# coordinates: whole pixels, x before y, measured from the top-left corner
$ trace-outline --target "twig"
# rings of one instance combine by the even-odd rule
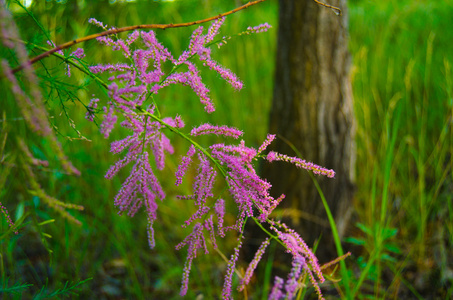
[[[70,41],[60,45],[33,58],[29,61],[27,63],[31,65],[40,60],[50,55],[55,52],[65,49],[74,45],[80,43],[100,37],[109,35],[116,34],[123,32],[132,31],[138,29],[162,29],[183,27],[187,27],[208,22],[224,17],[242,10],[266,0],[255,0],[248,3],[242,6],[236,8],[230,11],[208,18],[201,20],[183,23],[171,24],[147,24],[130,26],[114,29],[108,30],[100,33],[94,34]],[[24,68],[24,64],[22,64],[12,70],[12,73],[16,73]]]
[[[324,3],[317,0],[312,0],[315,2],[319,5],[329,8],[330,8],[336,13],[334,14],[341,15],[342,13],[342,12],[340,8]]]

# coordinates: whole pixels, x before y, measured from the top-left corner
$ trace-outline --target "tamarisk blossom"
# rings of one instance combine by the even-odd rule
[[[116,153],[120,153],[127,149],[127,154],[110,168],[105,177],[111,179],[123,168],[130,163],[136,161],[129,176],[124,182],[120,190],[115,198],[115,204],[119,209],[120,214],[125,212],[130,216],[134,216],[139,209],[144,205],[148,216],[148,232],[149,244],[152,249],[155,245],[153,223],[157,217],[156,212],[158,206],[156,200],[158,199],[162,201],[165,197],[165,194],[149,163],[149,155],[147,149],[151,149],[156,163],[156,167],[160,170],[164,168],[164,158],[165,152],[173,153],[174,150],[170,143],[168,138],[160,131],[162,125],[155,121],[151,121],[149,117],[143,115],[139,116],[127,116],[128,118],[121,126],[131,129],[133,134],[122,140],[111,142],[111,152]],[[176,124],[176,121],[170,118],[166,118],[167,123]]]
[[[275,134],[268,134],[265,141],[262,144],[259,148],[257,154],[257,155],[264,151],[271,143],[275,140],[276,136]]]
[[[210,164],[208,159],[205,155],[198,153],[198,155],[200,162],[197,175],[194,182],[193,187],[194,193],[192,197],[194,201],[194,205],[197,207],[197,211],[187,220],[185,222],[184,226],[188,226],[192,222],[197,219],[201,219],[205,215],[207,214],[210,208],[207,206],[207,202],[208,198],[213,197],[213,187],[215,180],[217,172],[215,170]]]
[[[190,41],[188,50],[184,51],[175,63],[175,65],[186,65],[188,69],[188,72],[180,73],[176,73],[175,79],[168,77],[172,80],[176,80],[177,76],[180,76],[180,82],[191,86],[200,98],[201,102],[205,105],[206,112],[210,113],[215,110],[210,99],[206,93],[205,85],[198,85],[199,77],[198,71],[193,63],[188,60],[197,54],[200,61],[206,66],[215,71],[234,88],[238,90],[242,89],[243,84],[232,71],[222,66],[211,57],[211,49],[208,47],[218,33],[220,28],[224,22],[226,18],[218,18],[208,30],[207,34],[203,35],[203,27],[201,26],[196,29],[193,33]],[[183,82],[187,78],[193,78],[187,82]]]
[[[240,130],[226,126],[217,126],[206,123],[205,123],[193,129],[190,133],[193,136],[195,136],[207,134],[214,134],[218,135],[229,136],[235,138],[242,136],[243,132]]]
[[[99,21],[94,18],[90,18],[88,21],[88,23],[92,24],[98,27],[99,27],[104,30],[108,30],[108,26],[103,24],[101,21]]]
[[[270,243],[270,239],[266,238],[262,243],[259,248],[256,252],[254,257],[252,261],[250,263],[240,284],[238,288],[238,291],[242,291],[249,282],[252,277],[253,273],[262,257],[267,247]]]
[[[177,251],[187,244],[188,248],[188,255],[185,262],[183,273],[182,287],[181,288],[180,295],[183,296],[186,294],[188,288],[189,276],[192,263],[193,259],[197,256],[197,250],[201,248],[204,249],[205,254],[209,253],[208,252],[206,241],[203,234],[203,230],[204,226],[198,222],[193,228],[192,233],[187,236],[183,241],[176,246]]]
[[[253,207],[256,207],[260,213],[258,217],[259,221],[264,221],[281,201],[285,198],[285,194],[276,199],[271,196],[269,192],[271,185],[267,180],[259,177],[256,172],[252,163],[258,154],[257,149],[246,147],[243,140],[239,145],[235,146],[230,145],[218,144],[210,146],[212,156],[220,161],[220,164],[227,168],[227,173],[226,182],[228,182],[230,193],[238,206],[241,217],[235,225],[237,229],[241,227],[243,218],[253,216]],[[264,151],[269,143],[268,138],[258,150]]]
[[[176,175],[176,181],[175,185],[179,185],[182,183],[182,179],[188,167],[192,160],[193,155],[197,152],[196,151],[195,146],[191,145],[188,152],[187,152],[186,156],[182,157],[182,161],[181,162],[178,166],[178,170],[175,175]]]
[[[268,192],[272,185],[265,180],[259,177],[253,167],[252,162],[258,152],[253,148],[246,147],[244,141],[241,141],[239,145],[225,145],[221,143],[210,146],[212,159],[217,160],[226,170],[226,180],[229,186],[229,190],[239,209],[241,215],[234,226],[225,228],[228,230],[239,230],[242,226],[244,218],[253,216],[253,206],[257,207],[260,212],[260,220],[264,221],[266,218],[284,197],[284,195],[275,200]],[[190,198],[196,198],[195,205],[199,206],[196,216],[190,219],[201,217],[204,210],[205,199],[214,195],[210,190],[216,173],[212,169],[210,172],[210,162],[204,153],[196,149],[200,162],[198,173],[194,186],[194,195]],[[188,158],[194,155],[193,149],[182,159],[181,168],[177,172],[177,182],[179,185],[182,181],[182,174],[181,170],[187,168],[189,162]],[[219,135],[230,135],[230,133],[219,129],[216,133]],[[199,132],[196,128],[194,132]]]
[[[235,89],[240,89],[244,86],[235,74],[212,59],[210,47],[224,22],[224,18],[220,18],[211,25],[205,34],[202,26],[198,27],[191,36],[188,49],[176,58],[158,41],[154,32],[134,31],[125,40],[108,37],[97,38],[101,43],[123,53],[130,63],[92,65],[89,70],[95,74],[108,73],[108,92],[110,99],[102,109],[105,114],[100,130],[107,139],[118,121],[119,114],[125,119],[119,124],[132,132],[128,137],[111,143],[111,152],[118,154],[126,150],[125,155],[107,170],[106,178],[112,179],[123,168],[133,162],[132,170],[115,198],[115,204],[119,209],[119,213],[126,213],[132,217],[144,205],[148,218],[148,231],[150,248],[155,246],[153,224],[157,217],[157,200],[165,199],[165,194],[149,162],[152,153],[158,171],[165,167],[164,152],[174,153],[170,141],[162,132],[166,126],[174,132],[185,125],[180,117],[160,119],[156,98],[161,89],[175,83],[189,87],[193,90],[208,113],[215,111],[207,86],[202,82],[201,73],[193,61],[197,57],[203,65],[215,71]],[[180,185],[190,165],[197,159],[198,165],[192,194],[176,197],[182,200],[192,201],[196,209],[182,226],[192,226],[192,231],[175,249],[180,250],[187,245],[187,257],[184,267],[180,295],[185,295],[188,289],[191,266],[199,251],[208,252],[205,234],[209,236],[216,249],[216,235],[224,237],[226,232],[235,230],[240,236],[236,247],[228,263],[222,294],[223,299],[230,299],[232,295],[232,283],[234,271],[242,243],[242,232],[246,218],[254,218],[260,222],[268,222],[298,263],[291,276],[298,277],[302,269],[311,276],[313,284],[317,284],[311,270],[316,274],[318,279],[323,280],[316,259],[300,237],[296,233],[268,219],[271,213],[283,199],[285,195],[275,198],[270,195],[271,184],[257,175],[253,164],[259,158],[266,157],[269,162],[277,160],[286,161],[319,174],[333,177],[334,172],[296,158],[273,152],[262,155],[276,135],[269,135],[258,150],[246,146],[244,140],[234,145],[219,143],[203,148],[194,141],[177,167],[175,184]],[[214,186],[218,172],[223,176],[227,184],[228,191],[238,210],[236,220],[225,225],[225,199],[216,197]],[[244,132],[227,126],[203,124],[190,131],[192,137],[209,134],[238,139]],[[248,269],[246,277],[241,284],[241,289],[248,283],[269,242],[265,241],[262,245]],[[270,27],[266,24],[246,29],[248,33],[262,32]],[[174,64],[169,74],[163,70],[164,64]],[[288,291],[294,291],[295,287],[292,280],[286,287]],[[88,107],[92,110],[97,108],[98,102],[94,100]],[[141,48],[134,48],[133,44],[141,39]],[[95,20],[90,21],[104,29],[105,25]],[[188,141],[192,140],[181,133]],[[217,224],[213,222],[217,215]]]
[[[292,267],[285,285],[285,280],[277,276],[276,276],[274,280],[274,285],[268,299],[271,300],[294,299],[297,291],[300,287],[298,280],[300,279],[302,272],[306,269],[305,258],[302,256],[295,256],[292,261]],[[283,293],[285,289],[286,293]]]
[[[229,70],[219,65],[216,61],[212,59],[209,44],[219,32],[219,28],[224,23],[224,17],[213,23],[206,34],[203,34],[203,26],[198,27],[192,35],[188,50],[184,51],[178,59],[173,58],[172,54],[157,40],[155,32],[135,31],[129,35],[126,41],[105,36],[99,37],[98,41],[105,45],[110,46],[113,50],[122,52],[124,56],[131,59],[132,63],[104,64],[93,65],[88,69],[95,74],[107,72],[113,75],[109,77],[109,95],[111,99],[104,111],[106,112],[105,127],[110,130],[104,130],[104,134],[107,138],[113,126],[112,113],[132,113],[137,106],[142,106],[150,94],[157,94],[159,90],[172,84],[180,84],[190,87],[197,95],[208,113],[212,113],[215,109],[209,94],[209,90],[202,81],[199,70],[193,62],[189,61],[193,56],[198,56],[204,65],[217,72],[236,89],[240,89],[243,85],[236,75]],[[163,63],[168,61],[175,65],[171,73],[166,75],[163,69]],[[140,38],[146,47],[133,50],[131,45]],[[105,25],[94,19],[89,19],[91,23],[106,29]],[[176,72],[181,66],[185,66],[188,71]]]
[[[105,116],[101,130],[107,139],[116,122],[115,114],[119,113],[131,115],[135,114],[136,107],[143,105],[150,93],[157,92],[159,83],[163,78],[164,73],[162,69],[162,63],[168,60],[174,61],[169,51],[161,44],[157,40],[154,32],[135,31],[129,35],[126,43],[120,39],[114,41],[109,37],[100,41],[115,50],[119,50],[127,57],[131,57],[133,61],[129,64],[122,63],[114,64],[100,64],[92,66],[89,68],[92,73],[96,74],[108,72],[110,74],[114,74],[107,79],[111,82],[108,87],[110,100],[104,108]],[[140,37],[146,47],[142,49],[131,50],[131,44]],[[148,70],[152,62],[152,70]]]
[[[232,287],[232,278],[236,264],[237,261],[239,257],[239,250],[241,249],[242,245],[242,236],[238,239],[238,243],[234,250],[234,253],[232,254],[228,263],[227,270],[225,277],[224,284],[222,291],[222,299],[231,299]]]
[[[318,165],[306,161],[296,157],[291,157],[286,155],[271,151],[272,152],[269,152],[266,158],[269,162],[278,161],[284,161],[292,163],[298,167],[301,168],[312,171],[315,174],[320,175],[324,175],[330,178],[334,178],[335,174],[335,171],[331,169],[327,169]]]
[[[165,198],[165,194],[149,163],[149,159],[148,152],[145,151],[137,157],[136,162],[129,176],[123,184],[115,199],[115,204],[119,209],[119,213],[127,211],[127,214],[132,217],[142,205],[145,205],[148,219],[148,238],[150,248],[154,248],[155,244],[153,225],[153,223],[157,217],[156,211],[158,206],[156,202],[157,198],[161,200]],[[143,198],[139,197],[139,193]]]
[[[224,227],[223,221],[224,211],[224,203],[222,199],[215,201],[214,212],[218,218],[218,234],[223,237],[226,231],[235,231],[241,234],[245,220],[249,217],[254,217],[261,222],[268,222],[286,247],[288,252],[293,256],[295,271],[291,273],[293,277],[299,277],[302,269],[307,272],[313,284],[321,297],[320,291],[314,276],[313,272],[322,283],[324,280],[317,259],[299,235],[285,225],[268,219],[271,213],[285,196],[283,195],[276,199],[269,194],[271,184],[258,176],[253,166],[253,162],[261,152],[265,151],[271,142],[275,139],[275,135],[269,135],[258,150],[246,146],[243,140],[237,145],[215,144],[209,147],[211,160],[207,157],[205,153],[195,147],[191,148],[186,156],[182,158],[181,167],[177,172],[177,183],[181,184],[183,172],[193,160],[188,158],[193,158],[194,153],[198,153],[199,165],[192,195],[180,197],[180,199],[189,199],[194,200],[194,205],[198,207],[197,211],[186,221],[185,226],[196,220],[201,220],[208,217],[211,209],[207,204],[208,199],[214,197],[212,190],[214,178],[216,174],[210,165],[212,160],[216,161],[224,171],[224,175],[229,188],[229,194],[235,202],[239,211],[235,224]],[[269,241],[263,243],[247,269],[246,274],[239,287],[240,290],[244,289],[251,277],[269,242]],[[223,299],[230,299],[231,293],[232,269],[235,265],[240,246],[239,244],[230,260],[222,295]],[[204,124],[191,131],[197,135],[200,131],[222,135],[230,135],[229,131],[220,130],[214,126]],[[297,288],[297,281],[292,280],[286,284],[287,295],[292,295]],[[189,274],[185,272],[181,295],[187,284]],[[296,158],[287,160],[296,164],[300,163]],[[279,153],[271,152],[273,157],[282,157]],[[281,295],[275,290],[276,295]]]
[[[215,214],[217,215],[218,223],[218,233],[221,238],[225,237],[225,233],[223,225],[224,224],[225,206],[225,201],[221,198],[217,200],[214,207]]]
[[[295,295],[295,293],[299,287],[298,281],[300,277],[301,273],[303,269],[307,268],[305,264],[305,259],[302,255],[298,255],[293,258],[292,264],[292,268],[288,276],[288,279],[286,284],[285,287],[287,293],[286,296],[287,299],[292,299]]]
[[[247,28],[247,32],[248,34],[253,33],[260,33],[268,31],[272,26],[270,25],[266,22],[266,23],[261,24],[257,26],[251,27],[251,26]]]
[[[271,300],[278,300],[283,299],[284,295],[284,294],[282,291],[283,286],[284,284],[284,280],[281,278],[277,276],[276,276],[274,280],[274,285],[272,289],[268,299]]]
[[[295,263],[299,269],[301,267],[308,276],[318,295],[318,299],[323,299],[322,294],[316,279],[315,280],[314,273],[321,283],[325,281],[320,266],[316,257],[306,244],[299,234],[292,229],[288,228],[286,224],[280,222],[268,221],[271,225],[271,229],[276,232],[279,239],[285,246],[287,250],[285,250],[293,256],[293,270],[296,268]],[[294,282],[295,275],[300,274],[300,271],[292,271],[290,274],[288,281],[285,288],[287,292],[287,299],[291,299],[297,287],[297,277]]]
[[[87,118],[93,121],[95,109],[104,113],[104,118],[100,126],[101,132],[107,139],[119,120],[117,116],[121,115],[126,119],[119,125],[133,131],[131,135],[122,140],[112,142],[110,151],[117,154],[127,149],[125,156],[110,167],[106,174],[106,178],[110,179],[128,164],[134,163],[131,175],[127,178],[115,199],[115,204],[120,208],[120,213],[125,212],[132,216],[145,204],[150,224],[150,246],[154,245],[152,234],[152,223],[155,219],[156,199],[162,200],[165,196],[148,162],[145,161],[151,152],[156,164],[156,168],[160,170],[164,168],[164,152],[174,153],[168,138],[161,131],[164,124],[177,128],[182,128],[184,123],[180,116],[162,119],[162,124],[136,111],[138,107],[143,112],[142,106],[148,105],[144,112],[154,114],[154,104],[146,103],[148,99],[158,94],[161,89],[172,84],[181,84],[190,87],[199,97],[207,112],[214,112],[214,107],[207,88],[202,81],[198,67],[190,59],[197,55],[204,65],[217,72],[236,89],[242,88],[242,84],[232,72],[221,66],[212,59],[209,45],[218,33],[225,18],[221,18],[212,24],[204,35],[202,26],[195,30],[189,43],[189,48],[177,59],[158,41],[154,31],[134,31],[124,40],[107,36],[99,37],[98,41],[116,51],[120,51],[131,62],[112,64],[97,64],[88,68],[94,74],[108,73],[108,92],[110,100],[102,108],[98,109],[99,101],[94,97],[88,106]],[[207,213],[206,200],[213,196],[212,189],[216,172],[202,153],[198,158],[206,163],[200,165],[200,172],[196,182],[196,204],[199,210],[184,224],[188,225]],[[179,185],[195,150],[192,146],[185,160],[178,169],[177,182]],[[241,135],[241,131],[223,126],[213,131],[222,131],[235,137]],[[162,66],[167,61],[174,65],[173,70],[167,75]],[[94,19],[90,19],[89,22],[105,30],[109,27]],[[207,133],[206,129],[201,128],[195,135]],[[139,41],[143,44],[138,48],[133,44]]]
[[[157,168],[161,171],[164,167],[163,162],[164,162],[165,152],[172,154],[174,150],[170,143],[168,138],[160,131],[162,126],[159,122],[154,121],[150,121],[150,118],[142,115],[133,117],[129,116],[128,120],[124,121],[122,125],[134,130],[133,134],[122,140],[111,142],[111,152],[118,154],[127,149],[127,153],[125,157],[112,166],[110,168],[106,175],[106,178],[111,179],[117,174],[119,170],[133,160],[138,158],[147,148],[151,148],[155,159]],[[147,127],[138,127],[137,122],[144,122]],[[171,118],[163,119],[168,121]]]
[[[197,211],[185,222],[185,226],[196,220],[204,218],[210,212],[210,208],[207,204],[208,198],[213,198],[214,194],[212,190],[216,173],[211,164],[211,159],[218,161],[226,171],[226,180],[229,186],[229,191],[231,196],[235,201],[240,212],[235,224],[225,227],[223,225],[225,208],[223,199],[218,200],[214,206],[214,213],[217,214],[218,224],[218,234],[223,237],[226,231],[233,230],[241,233],[245,219],[254,215],[253,207],[256,206],[261,213],[260,219],[265,220],[270,213],[274,203],[280,201],[275,199],[270,196],[268,191],[271,185],[257,175],[252,165],[252,160],[257,156],[257,151],[252,148],[246,147],[242,140],[239,145],[234,145],[214,144],[208,148],[212,151],[210,160],[200,149],[194,149],[198,153],[199,165],[195,182],[193,186],[193,194],[184,199],[194,199],[194,205],[198,207]],[[229,299],[231,294],[232,280],[233,271],[239,254],[240,243],[230,261],[225,279],[223,293],[223,299]],[[188,278],[185,273],[180,295],[183,295]],[[189,153],[186,157],[182,159],[182,165],[187,168],[188,156],[192,157],[194,153]],[[210,131],[219,135],[229,135],[229,131],[220,130]],[[178,168],[178,183],[182,180],[181,173]],[[200,128],[211,128],[210,126],[202,127]]]

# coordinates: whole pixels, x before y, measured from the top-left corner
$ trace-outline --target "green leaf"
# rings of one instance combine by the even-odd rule
[[[351,237],[346,237],[348,238],[344,238],[344,241],[351,243],[355,245],[359,245],[362,246],[366,244],[365,240],[359,238]]]
[[[360,230],[368,235],[372,235],[372,230],[365,225],[361,223],[356,223],[356,228],[357,226]]]
[[[396,254],[401,254],[402,252],[397,245],[393,244],[387,244],[383,247],[387,250]]]

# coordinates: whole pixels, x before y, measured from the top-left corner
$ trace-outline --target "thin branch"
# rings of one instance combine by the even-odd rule
[[[341,15],[342,13],[342,12],[340,8],[324,3],[317,0],[312,0],[319,5],[329,8],[330,8],[336,13],[334,14]]]
[[[254,5],[267,0],[255,0],[248,3],[242,6],[236,8],[230,11],[208,18],[201,20],[183,23],[171,24],[147,24],[130,26],[114,29],[108,30],[100,33],[94,34],[73,40],[60,45],[33,58],[27,63],[30,65],[56,52],[70,47],[76,44],[80,43],[100,37],[109,35],[116,34],[123,32],[132,31],[138,29],[162,29],[183,27],[187,27],[208,22],[227,16]],[[13,74],[23,69],[24,65],[22,64],[12,70]]]

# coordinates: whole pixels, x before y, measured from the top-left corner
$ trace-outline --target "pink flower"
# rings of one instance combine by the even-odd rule
[[[331,169],[327,169],[315,164],[311,162],[306,161],[296,157],[292,157],[282,154],[271,151],[272,152],[269,152],[266,159],[270,162],[277,161],[284,161],[292,163],[298,167],[301,168],[311,171],[315,174],[320,175],[324,175],[330,178],[334,178],[335,174],[335,171]]]
[[[248,27],[247,29],[248,33],[260,33],[268,31],[272,26],[267,23],[266,23],[253,27]]]
[[[206,123],[192,129],[191,134],[192,136],[196,136],[206,134],[212,134],[228,136],[235,138],[242,136],[243,132],[240,130],[226,126],[216,126]]]
[[[242,280],[239,287],[238,286],[238,291],[242,291],[249,282],[253,274],[267,247],[270,243],[270,239],[266,238],[262,243],[256,253],[253,259],[248,266],[243,279]]]
[[[185,174],[186,171],[192,160],[192,156],[195,154],[196,150],[194,146],[192,145],[191,145],[188,152],[187,152],[186,156],[182,157],[182,160],[178,167],[178,171],[176,173],[176,181],[175,185],[179,185],[182,183],[182,179]]]

